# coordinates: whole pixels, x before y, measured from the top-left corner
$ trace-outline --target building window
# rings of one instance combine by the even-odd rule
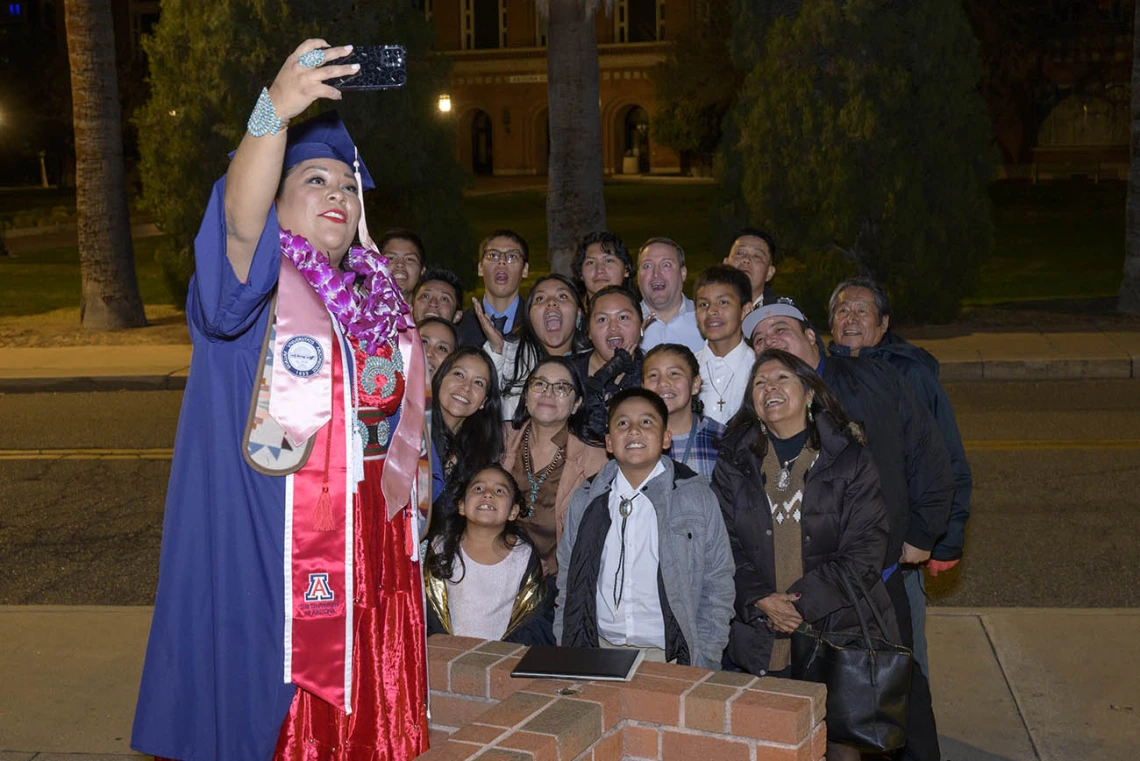
[[[473,0],[463,0],[462,36],[462,49],[467,50],[473,49],[473,11],[472,6]]]
[[[433,19],[433,0],[424,0],[424,6],[425,20],[429,22]]]
[[[500,35],[499,46],[503,48],[508,47],[508,17],[506,4],[508,0],[499,0]]]
[[[473,49],[494,49],[500,47],[501,31],[500,4],[501,0],[470,0],[473,5],[472,19],[473,27]]]
[[[547,47],[548,19],[542,12],[536,12],[536,45],[540,47]]]
[[[619,43],[655,42],[664,38],[665,0],[616,0],[614,11],[614,40]]]

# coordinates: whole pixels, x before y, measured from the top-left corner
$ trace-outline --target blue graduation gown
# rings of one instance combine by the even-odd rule
[[[255,761],[271,758],[295,689],[283,676],[284,579],[283,566],[285,478],[259,474],[246,464],[241,449],[254,381],[260,377],[259,359],[279,270],[280,248],[276,209],[271,209],[245,283],[237,279],[225,254],[224,177],[215,184],[195,245],[196,271],[191,283],[186,311],[194,350],[179,422],[166,503],[158,590],[130,746],[140,752],[186,761]]]

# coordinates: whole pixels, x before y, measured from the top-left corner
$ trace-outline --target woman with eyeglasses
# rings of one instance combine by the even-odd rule
[[[512,420],[530,372],[539,361],[547,357],[569,355],[588,348],[589,343],[581,328],[584,319],[585,307],[572,282],[563,275],[551,274],[537,280],[528,295],[515,323],[515,327],[506,337],[492,325],[484,310],[477,310],[481,326],[488,338],[483,347],[494,363],[500,379],[503,420]]]
[[[553,580],[557,573],[557,544],[561,536],[564,519],[571,497],[581,484],[601,470],[608,458],[604,449],[585,440],[581,411],[584,395],[583,379],[569,358],[557,356],[540,361],[525,382],[525,392],[511,422],[504,424],[503,435],[504,445],[501,463],[517,481],[522,491],[521,524],[535,546],[547,577]]]

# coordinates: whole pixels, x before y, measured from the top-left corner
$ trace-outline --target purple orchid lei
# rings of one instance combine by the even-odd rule
[[[328,257],[315,249],[304,237],[281,228],[280,237],[282,251],[293,263],[314,289],[348,335],[357,339],[368,355],[372,355],[398,331],[407,329],[411,325],[410,308],[389,273],[387,259],[375,251],[359,246],[353,246],[346,255],[347,270],[332,267]],[[362,288],[355,287],[358,278],[362,279]]]

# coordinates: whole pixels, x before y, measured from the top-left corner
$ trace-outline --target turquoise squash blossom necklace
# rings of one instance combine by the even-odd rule
[[[524,431],[523,440],[523,464],[529,487],[527,508],[523,517],[530,517],[534,512],[539,489],[554,470],[558,468],[564,457],[565,449],[560,447],[548,465],[536,474],[534,470],[530,449],[530,436],[532,426],[528,425]]]

